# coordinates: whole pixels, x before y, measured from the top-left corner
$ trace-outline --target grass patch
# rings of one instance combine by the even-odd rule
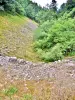
[[[75,50],[74,52],[72,52],[68,55],[71,56],[75,56]]]
[[[33,100],[33,96],[30,94],[25,94],[22,100]]]
[[[0,12],[0,53],[8,56],[16,56],[16,57],[32,61],[36,61],[34,60],[38,61],[39,60],[38,55],[36,55],[33,51],[33,46],[32,48],[33,40],[33,30],[31,30],[31,23],[36,26],[38,24],[33,21],[23,16],[17,15],[12,15],[5,12]]]
[[[7,89],[6,89],[3,91],[4,95],[9,97],[10,99],[11,100],[12,100],[12,96],[17,93],[18,89],[15,87],[11,87]]]

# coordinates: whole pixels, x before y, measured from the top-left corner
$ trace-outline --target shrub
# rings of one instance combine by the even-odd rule
[[[38,53],[38,50],[42,50],[42,55],[39,56],[45,61],[53,61],[58,60],[62,58],[64,58],[62,57],[70,54],[72,54],[70,53],[75,54],[71,52],[75,52],[75,18],[73,18],[73,19],[68,16],[73,14],[71,12],[74,12],[74,8],[73,11],[72,10],[68,15],[67,13],[62,17],[57,20],[55,20],[50,24],[49,25],[50,21],[48,23],[48,21],[44,23],[44,24],[40,26],[39,30],[39,34],[35,42],[35,49]],[[73,15],[74,17],[74,14]],[[47,26],[48,25],[50,26]]]
[[[45,61],[48,62],[50,62],[58,60],[63,58],[63,55],[60,48],[60,44],[55,45],[51,50],[47,50],[49,51],[43,53],[41,58]]]
[[[16,9],[15,11],[15,4],[7,4],[5,9],[10,12],[15,13]]]

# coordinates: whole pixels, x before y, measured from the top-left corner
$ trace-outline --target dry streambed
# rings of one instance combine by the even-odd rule
[[[34,63],[27,61],[26,61],[22,59],[17,59],[16,57],[0,56],[0,75],[1,73],[0,78],[0,89],[3,89],[7,87],[9,83],[11,86],[12,85],[16,84],[14,85],[19,88],[19,95],[22,90],[22,92],[21,94],[25,93],[29,93],[33,95],[36,99],[31,99],[34,100],[75,100],[75,69],[75,59],[71,59],[71,58],[63,60],[64,61],[59,61],[52,63]],[[39,94],[40,96],[39,98],[37,97]],[[25,85],[26,83],[26,87]],[[26,90],[27,88],[27,92]],[[4,100],[6,100],[5,98]],[[40,91],[40,94],[39,93]]]

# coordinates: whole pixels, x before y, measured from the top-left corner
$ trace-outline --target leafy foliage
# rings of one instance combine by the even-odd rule
[[[75,5],[75,0],[67,0],[67,2],[66,6],[68,10],[72,10],[73,7],[74,9]]]
[[[75,24],[75,20],[74,15],[75,15],[74,11],[75,13],[75,7],[71,12],[67,13],[63,13],[65,14],[61,17],[57,19],[49,21],[44,22],[37,31],[39,33],[38,38],[36,34],[35,38],[36,37],[35,39],[36,41],[34,45],[36,51],[43,60],[48,62],[51,61],[55,61],[63,58],[63,56],[66,56],[73,52],[75,52],[75,26],[74,28]]]
[[[18,13],[18,14],[22,15],[26,15],[30,18],[35,19],[35,16],[41,8],[41,7],[36,4],[38,3],[34,3],[30,0],[0,0],[0,10],[2,10],[2,9],[8,12],[10,12],[14,14]]]

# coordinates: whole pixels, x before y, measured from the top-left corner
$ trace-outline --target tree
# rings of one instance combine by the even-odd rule
[[[27,18],[28,17],[32,19],[36,18],[35,17],[35,11],[32,4],[29,4],[26,9]]]
[[[50,6],[51,9],[55,11],[57,10],[57,4],[56,0],[52,0],[52,2]]]
[[[27,6],[30,0],[0,0],[0,6],[2,6],[3,7],[5,11],[12,12],[13,14],[17,13],[23,15],[25,14],[25,9]]]
[[[67,0],[66,6],[67,8],[67,10],[72,10],[73,7],[74,9],[75,5],[75,0]]]
[[[48,9],[51,9],[55,11],[57,10],[57,4],[56,0],[52,0],[51,4],[47,3],[45,7]]]
[[[66,5],[66,3],[63,3],[60,8],[61,12],[62,11],[65,9]]]

